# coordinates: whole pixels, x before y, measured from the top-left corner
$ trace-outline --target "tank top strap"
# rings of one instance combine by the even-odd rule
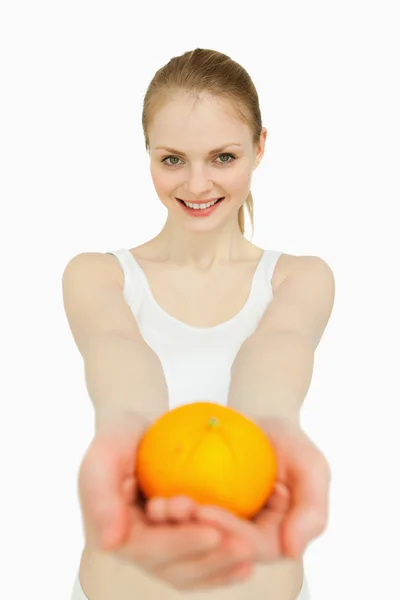
[[[272,278],[274,273],[275,267],[280,257],[283,253],[283,251],[277,250],[272,250],[266,249],[261,260],[262,262],[263,275],[268,286],[272,293]]]
[[[126,301],[131,307],[135,315],[136,315],[143,298],[144,288],[143,278],[141,269],[128,248],[122,248],[112,251],[105,252],[107,254],[114,255],[119,262],[124,275],[124,297]]]

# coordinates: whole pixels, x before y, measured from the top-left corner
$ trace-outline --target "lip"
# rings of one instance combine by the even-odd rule
[[[212,198],[203,200],[189,201],[184,199],[176,198],[179,200],[190,203],[191,204],[197,205],[198,204],[205,204],[219,200],[221,198],[225,198],[223,197],[214,197],[216,198]]]
[[[214,202],[207,208],[200,209],[199,203],[195,206],[191,208],[185,204],[185,202],[180,201],[177,199],[181,208],[180,209],[186,213],[192,218],[200,219],[203,218],[208,218],[213,212],[217,210],[220,205],[220,202]],[[223,201],[224,197],[222,197],[221,202]],[[196,211],[196,207],[197,205],[197,209]]]

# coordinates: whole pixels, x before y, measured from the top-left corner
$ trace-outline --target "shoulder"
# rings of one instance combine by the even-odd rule
[[[276,331],[294,333],[310,343],[314,351],[317,347],[329,320],[333,308],[335,296],[335,279],[331,268],[322,258],[315,256],[282,256],[281,271],[281,279],[274,291],[273,298],[261,320],[258,329],[263,332]]]
[[[64,277],[70,272],[74,272],[74,273],[89,277],[90,275],[103,277],[117,283],[122,290],[124,286],[124,277],[123,272],[115,256],[99,252],[83,252],[70,259],[64,270]]]
[[[333,273],[331,268],[326,261],[320,257],[311,255],[295,255],[283,253],[278,259],[276,264],[271,283],[273,293],[275,293],[288,276],[295,277],[309,276],[317,278],[321,276],[333,277]]]

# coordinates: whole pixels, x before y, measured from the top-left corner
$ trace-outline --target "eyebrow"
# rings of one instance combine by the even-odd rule
[[[214,149],[209,152],[209,155],[221,152],[227,148],[233,146],[237,146],[241,148],[242,144],[236,143],[229,143]],[[158,150],[158,149],[162,150],[183,156],[187,156],[186,155],[185,153],[175,149],[169,147],[163,146],[158,146],[154,149]]]

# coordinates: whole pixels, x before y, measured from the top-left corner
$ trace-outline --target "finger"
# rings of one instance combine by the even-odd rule
[[[194,518],[197,506],[196,502],[190,498],[185,496],[178,496],[171,498],[167,501],[166,508],[167,515],[170,520],[174,522],[178,522],[186,520],[190,520]]]
[[[135,477],[132,475],[123,480],[121,488],[123,501],[127,504],[131,504],[135,501],[137,494],[136,482]]]
[[[227,536],[221,545],[212,552],[208,552],[193,559],[181,561],[171,564],[156,572],[156,574],[163,579],[182,589],[192,589],[210,580],[214,581],[220,577],[221,582],[230,581],[234,573],[245,564],[251,564],[252,552],[250,547],[244,546],[238,538]]]
[[[165,567],[170,564],[183,559],[187,560],[200,554],[214,549],[220,545],[223,536],[214,527],[196,524],[150,525],[142,523],[139,528],[134,526],[128,541],[118,552],[121,558],[138,563],[145,568],[151,571]]]
[[[212,524],[221,528],[226,532],[239,536],[245,544],[249,544],[253,551],[253,556],[255,560],[264,560],[266,556],[270,556],[270,551],[268,545],[268,541],[265,536],[252,522],[238,517],[232,513],[220,507],[208,505],[202,505],[197,508],[196,513],[196,517],[200,522],[205,523]]]
[[[163,498],[152,498],[148,503],[146,507],[146,516],[153,522],[178,522],[190,520],[194,517],[196,507],[196,503],[191,499],[185,496],[177,496],[169,499]]]
[[[321,534],[325,528],[328,515],[330,472],[328,464],[323,454],[310,442],[294,455],[288,467],[288,485],[291,491],[292,505],[284,524],[283,537],[283,544],[288,555],[293,557],[301,555],[309,542],[315,537]]]
[[[162,523],[167,521],[166,500],[165,498],[160,498],[156,497],[150,499],[147,503],[145,508],[145,512],[148,519],[154,523]]]
[[[290,507],[290,494],[288,489],[286,485],[278,481],[275,486],[265,506],[269,512],[280,514],[286,514]]]

